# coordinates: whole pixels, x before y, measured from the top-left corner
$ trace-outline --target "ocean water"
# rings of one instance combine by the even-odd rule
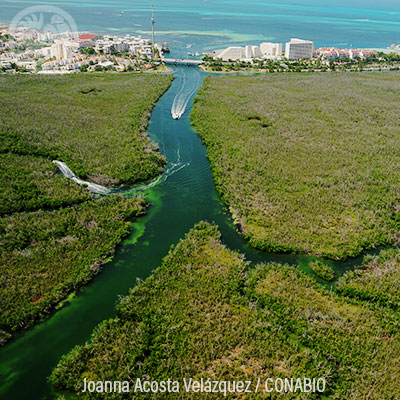
[[[316,46],[326,45],[381,48],[385,48],[394,43],[400,43],[400,2],[396,0],[382,0],[378,2],[369,0],[324,0],[274,0],[270,1],[256,0],[152,0],[144,1],[130,0],[57,0],[41,1],[0,0],[0,21],[9,23],[18,12],[33,5],[50,5],[59,7],[71,14],[75,20],[79,30],[106,33],[123,34],[127,33],[149,35],[151,31],[151,4],[155,5],[156,28],[157,42],[168,41],[174,56],[183,56],[190,52],[202,52],[221,48],[231,45],[258,44],[262,41],[275,41],[284,42],[293,37],[314,40]]]

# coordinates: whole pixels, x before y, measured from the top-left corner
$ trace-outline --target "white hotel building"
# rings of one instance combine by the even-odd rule
[[[283,52],[283,47],[282,43],[265,42],[260,44],[260,49],[265,59],[266,58],[270,58],[272,59],[281,57]]]
[[[221,51],[212,53],[212,56],[217,59],[221,59],[224,61],[234,60],[249,61],[256,59],[268,59],[277,60],[281,59],[283,51],[283,47],[282,43],[277,43],[265,42],[260,44],[260,46],[251,46],[239,47],[233,46]],[[286,44],[285,53],[285,57],[288,59],[308,59],[313,58],[314,52],[314,42],[295,38],[293,38]]]
[[[290,42],[286,43],[285,54],[286,59],[308,59],[313,58],[314,48],[314,42],[295,38],[291,38]]]
[[[270,59],[280,58],[282,54],[282,43],[269,43],[265,42],[260,44],[259,46],[248,45],[244,47],[236,47],[232,46],[218,53],[214,53],[214,57],[222,59],[223,61],[236,60],[246,61],[250,61],[254,59],[263,59],[272,58]]]

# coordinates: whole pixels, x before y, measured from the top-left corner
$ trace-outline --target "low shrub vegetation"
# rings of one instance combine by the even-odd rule
[[[100,269],[103,263],[108,260],[123,237],[131,231],[131,225],[129,221],[145,212],[146,204],[144,200],[134,199],[129,200],[116,195],[97,201],[92,200],[82,204],[50,211],[23,212],[0,218],[0,305],[0,331],[3,331],[3,338],[8,337],[10,333],[30,325],[43,316],[56,304],[63,299],[71,292],[92,278]]]
[[[337,290],[342,294],[350,297],[388,307],[398,310],[400,310],[400,250],[396,249],[381,251],[378,256],[366,256],[362,267],[348,273],[339,279],[337,286]]]
[[[289,251],[310,253],[336,259],[357,255],[367,249],[395,242],[399,229],[399,199],[400,175],[397,170],[400,151],[399,131],[400,115],[396,110],[399,106],[400,74],[390,73],[333,73],[304,75],[292,73],[288,75],[208,77],[199,91],[191,115],[193,124],[205,144],[217,187],[243,233],[252,245],[260,249],[277,252]]]
[[[292,267],[274,264],[262,265],[250,271],[244,258],[222,246],[217,228],[202,222],[195,227],[168,255],[152,276],[136,287],[118,304],[116,317],[101,324],[95,329],[90,342],[76,347],[67,355],[63,357],[51,376],[51,381],[57,388],[75,392],[81,399],[101,399],[104,395],[100,393],[82,393],[84,379],[96,381],[128,381],[133,389],[137,378],[159,381],[169,378],[182,382],[186,378],[232,381],[298,377],[325,378],[327,383],[326,398],[355,400],[369,398],[376,400],[398,398],[400,394],[398,385],[400,346],[397,320],[385,310],[373,310],[362,304],[349,304],[338,296],[325,290],[311,278]],[[210,398],[211,394],[186,393],[183,389],[175,398]],[[171,399],[172,393],[142,393],[141,398]],[[112,399],[132,399],[132,393],[106,393]],[[248,399],[266,397],[262,390],[259,394],[245,394]],[[303,393],[288,393],[287,398],[306,398]],[[282,395],[276,392],[267,395],[272,399],[280,399]],[[307,394],[307,399],[320,399],[321,394]],[[228,394],[227,398],[242,398],[237,394]]]
[[[310,263],[310,266],[314,273],[320,278],[328,282],[333,281],[335,277],[335,274],[333,269],[329,266],[320,261],[317,260]]]
[[[50,77],[31,76],[0,76],[0,325],[0,345],[4,344],[16,330],[29,326],[41,318],[70,293],[93,277],[113,254],[115,248],[130,231],[132,219],[144,213],[147,206],[145,200],[137,198],[129,199],[116,195],[101,199],[60,174],[51,160],[57,159],[66,162],[76,174],[103,184],[130,183],[147,179],[161,173],[165,161],[145,132],[151,109],[156,101],[168,87],[172,78],[168,76],[136,75],[81,75]]]
[[[24,75],[0,76],[0,152],[11,152],[21,154],[39,155],[52,160],[57,159],[66,163],[79,176],[103,184],[133,183],[151,178],[161,173],[165,162],[164,157],[159,154],[156,147],[147,137],[146,129],[149,117],[154,104],[170,85],[172,78],[167,75],[137,74],[99,74],[76,74],[76,75],[56,77]]]
[[[39,157],[29,156],[24,156],[8,153],[4,154],[0,154],[0,214],[9,214],[14,212],[21,211],[54,208],[76,204],[85,201],[90,200],[90,195],[88,191],[71,181],[64,178],[58,171],[57,167],[48,160]]]

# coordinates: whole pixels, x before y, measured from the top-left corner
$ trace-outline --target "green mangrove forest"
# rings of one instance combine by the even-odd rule
[[[349,272],[338,280],[337,287],[338,291],[348,297],[366,301],[390,308],[397,311],[400,310],[400,253],[399,249],[391,249],[380,252],[378,256],[366,256],[362,265],[354,271]]]
[[[242,232],[252,245],[260,249],[277,252],[303,252],[335,259],[343,259],[361,254],[364,250],[398,243],[400,199],[400,177],[399,170],[400,148],[399,136],[400,116],[398,112],[400,83],[399,74],[395,72],[381,73],[345,73],[232,76],[207,77],[197,96],[191,116],[196,130],[206,145],[217,189],[228,206]]]
[[[45,368],[28,380],[27,387],[47,386],[37,397],[64,399],[209,399],[223,396],[192,392],[168,393],[82,392],[85,381],[128,381],[132,389],[137,379],[154,381],[179,380],[250,381],[306,377],[326,380],[325,393],[286,393],[287,399],[378,400],[400,399],[400,249],[400,154],[399,73],[359,73],[273,74],[206,77],[194,101],[190,119],[199,137],[191,130],[186,109],[203,77],[197,69],[177,66],[175,76],[143,74],[81,74],[59,77],[23,76],[0,76],[0,345],[70,299],[71,304],[58,312],[69,310],[78,298],[73,314],[87,307],[80,321],[105,305],[98,298],[110,295],[112,308],[118,297],[115,314],[108,312],[86,326],[82,336],[69,332],[59,340],[67,345],[48,348],[56,354],[44,360]],[[4,356],[5,393],[22,393],[19,389],[34,347],[39,348],[74,320],[65,315],[47,331],[38,329],[38,340],[14,341],[17,346]],[[132,221],[147,212],[148,204],[132,184],[158,176],[166,164],[166,155],[170,161],[161,178],[139,186],[155,204],[117,256],[121,274],[110,280],[117,270],[105,270],[82,295],[72,299],[76,290],[93,278],[114,255],[116,248],[132,230]],[[55,160],[65,162],[79,177],[101,185],[118,185],[120,194],[98,195],[59,174]],[[281,399],[281,393],[252,390],[251,394],[227,393],[226,399]],[[172,86],[154,110],[149,132],[157,133],[163,156],[147,134],[150,111],[172,82]],[[176,105],[183,106],[180,121],[170,118]]]
[[[52,161],[56,159],[64,161],[79,175],[96,182],[111,184],[141,181],[156,176],[162,171],[165,161],[147,136],[146,129],[152,107],[169,86],[172,78],[168,76],[136,75],[82,75],[63,77],[15,76],[0,76],[0,320],[0,344],[4,344],[14,332],[30,325],[44,316],[57,304],[81,285],[90,280],[112,256],[115,248],[131,230],[131,220],[145,212],[147,207],[145,199],[112,195],[102,199],[60,174]]]
[[[152,108],[157,100],[168,88],[172,79],[171,75],[137,74],[78,74],[66,77],[55,77],[27,75],[0,76],[0,118],[1,122],[0,141],[0,151],[18,154],[39,156],[64,161],[80,177],[101,184],[112,184],[133,183],[151,178],[161,173],[166,160],[158,152],[155,144],[148,139],[146,129]]]
[[[312,279],[292,266],[276,264],[262,264],[250,268],[243,256],[226,248],[222,243],[218,228],[202,221],[172,249],[152,276],[132,290],[117,306],[117,316],[100,324],[94,331],[91,340],[84,345],[75,347],[69,354],[63,357],[51,376],[51,381],[57,388],[74,392],[82,399],[130,399],[134,393],[82,393],[84,379],[95,381],[129,381],[133,388],[136,378],[150,377],[155,381],[173,377],[178,381],[188,377],[218,380],[254,380],[258,378],[317,377],[326,379],[328,388],[323,398],[355,400],[367,398],[377,400],[398,398],[400,393],[398,384],[400,351],[399,318],[386,306],[346,297],[323,288]],[[321,399],[320,394],[288,393],[284,398]],[[208,394],[182,393],[175,398],[210,398]],[[140,398],[171,398],[171,393],[144,394]],[[265,392],[246,394],[248,399],[265,397]],[[278,393],[270,393],[268,398],[273,399],[283,397]],[[225,398],[243,398],[237,392]]]

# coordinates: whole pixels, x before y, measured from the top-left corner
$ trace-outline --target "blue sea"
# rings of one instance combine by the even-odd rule
[[[0,0],[0,22],[9,23],[18,12],[33,5],[50,5],[59,7],[73,16],[80,31],[122,34],[129,33],[150,36],[151,28],[151,4],[155,5],[155,13],[157,42],[168,41],[174,56],[181,56],[191,52],[200,52],[218,49],[231,45],[258,44],[262,41],[275,41],[284,42],[293,37],[297,37],[313,40],[317,47],[324,45],[383,48],[400,43],[400,2],[396,0],[373,1],[369,0],[277,0],[273,1],[253,0],[244,1],[236,0],[152,0],[145,1],[127,0],[65,0],[39,1]]]

